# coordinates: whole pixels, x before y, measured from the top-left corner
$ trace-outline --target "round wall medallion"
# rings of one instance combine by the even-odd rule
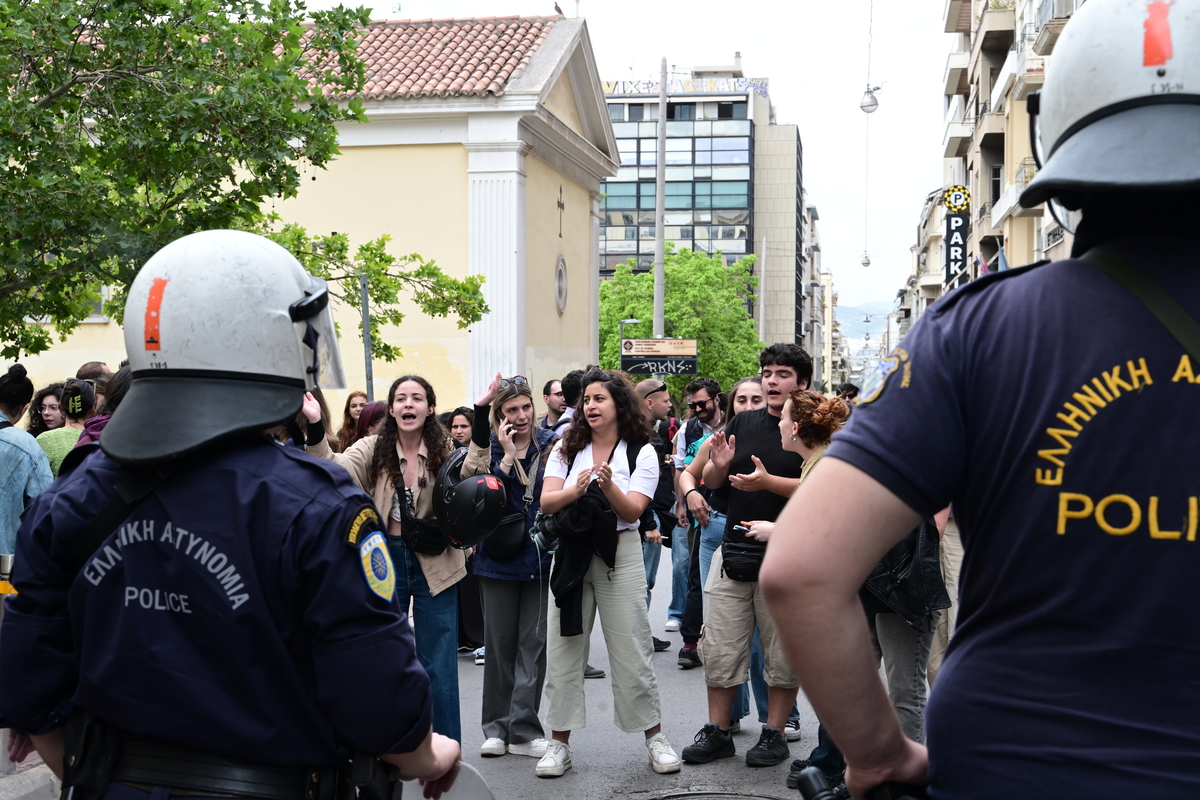
[[[566,263],[564,258],[561,255],[558,259],[555,274],[555,294],[557,310],[559,315],[563,315],[565,311],[568,297],[568,279]]]

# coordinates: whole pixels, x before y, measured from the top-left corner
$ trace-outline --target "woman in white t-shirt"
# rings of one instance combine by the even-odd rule
[[[547,722],[553,733],[546,753],[537,764],[538,777],[560,777],[573,765],[568,741],[572,730],[585,727],[584,673],[595,614],[599,612],[610,659],[616,725],[624,731],[645,733],[651,766],[659,774],[679,771],[680,760],[662,732],[659,694],[651,660],[653,645],[645,601],[646,583],[639,530],[640,519],[654,493],[659,473],[657,454],[649,443],[651,428],[627,379],[621,373],[594,369],[584,375],[582,395],[570,429],[549,456],[540,502],[544,514],[554,514],[581,500],[593,482],[616,516],[615,556],[611,539],[598,534],[581,580],[582,633],[562,636],[561,623],[569,608],[551,602],[548,620],[546,697],[548,701]],[[638,451],[631,472],[630,447]],[[555,562],[564,557],[561,548]]]

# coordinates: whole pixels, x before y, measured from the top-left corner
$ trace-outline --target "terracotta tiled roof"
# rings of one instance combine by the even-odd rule
[[[368,99],[502,95],[510,76],[528,66],[532,55],[560,17],[520,17],[515,16],[470,19],[380,21],[369,24],[358,50],[366,64],[367,76],[363,96]]]

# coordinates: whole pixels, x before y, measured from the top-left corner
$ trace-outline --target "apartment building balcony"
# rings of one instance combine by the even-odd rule
[[[1015,0],[988,0],[981,17],[975,35],[974,46],[984,50],[1004,50],[1010,48],[1015,38]]]
[[[966,113],[966,99],[960,95],[955,95],[949,99],[944,117],[945,132],[944,137],[944,157],[949,158],[965,156],[973,134],[974,126],[974,120],[968,117]]]
[[[1019,50],[1014,46],[1009,52],[1003,64],[993,80],[992,91],[989,100],[989,106],[997,111],[1003,110],[1005,101],[1015,81]]]
[[[998,226],[1008,217],[1041,217],[1044,212],[1044,206],[1040,205],[1027,209],[1020,205],[1018,201],[1021,194],[1033,179],[1038,171],[1033,158],[1027,158],[1022,161],[1017,170],[1014,181],[1006,185],[999,200],[994,204],[992,211],[993,226]]]
[[[971,0],[946,0],[944,11],[944,31],[948,33],[970,33],[972,3]]]
[[[1033,52],[1028,45],[1023,45],[1018,52],[1015,65],[1015,74],[1012,97],[1017,100],[1025,100],[1032,93],[1039,90],[1045,81],[1045,58]]]
[[[966,95],[969,91],[969,64],[970,54],[966,52],[957,52],[949,54],[944,74],[944,95]]]
[[[1035,24],[1037,31],[1037,36],[1032,45],[1033,52],[1040,56],[1050,55],[1065,25],[1080,3],[1075,0],[1042,0],[1039,6]]]
[[[1003,147],[1006,129],[1006,118],[1003,112],[993,110],[992,106],[984,104],[976,123],[976,136],[981,147]]]

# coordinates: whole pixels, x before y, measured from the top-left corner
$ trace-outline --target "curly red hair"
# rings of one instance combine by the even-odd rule
[[[834,433],[842,427],[850,412],[846,403],[841,398],[827,398],[815,391],[801,389],[790,393],[790,418],[798,426],[797,435],[807,448],[815,448],[828,443]]]

